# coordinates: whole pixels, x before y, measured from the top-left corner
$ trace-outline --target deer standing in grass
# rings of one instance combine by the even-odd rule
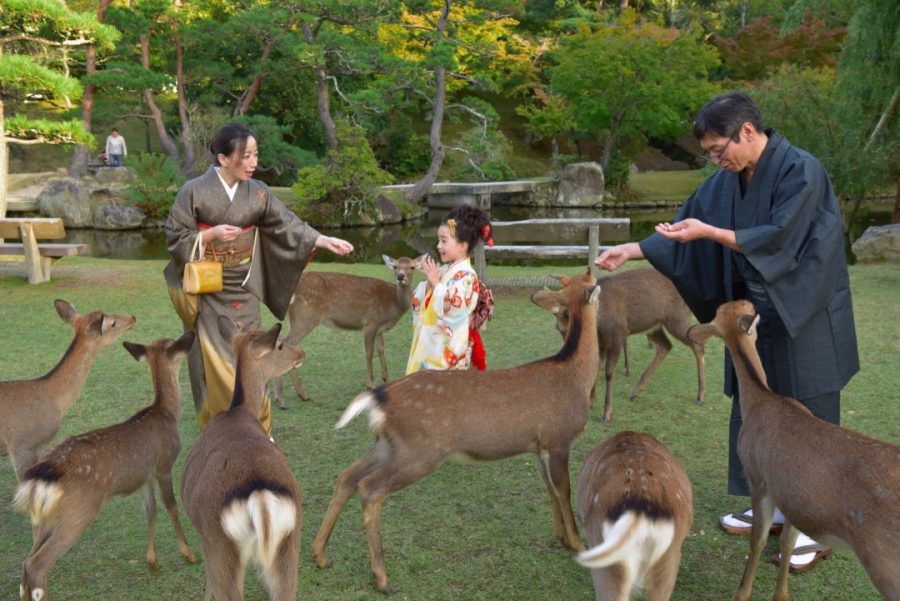
[[[153,485],[156,480],[175,530],[181,553],[190,564],[196,560],[188,545],[178,517],[172,482],[172,468],[180,449],[178,422],[180,414],[179,367],[194,341],[195,332],[188,332],[176,341],[163,338],[147,346],[125,342],[125,347],[136,359],[146,361],[150,368],[155,401],[122,423],[69,438],[43,456],[39,462],[26,471],[17,491],[15,502],[17,509],[30,515],[33,528],[33,546],[25,562],[21,590],[22,599],[40,601],[46,597],[48,573],[55,563],[80,537],[93,521],[107,499],[114,496],[131,494],[140,488],[148,521],[148,542],[146,560],[151,570],[159,570],[155,547],[156,504]]]
[[[713,322],[691,328],[690,337],[701,342],[712,336],[722,337],[731,354],[738,380],[742,426],[739,434],[737,450],[750,484],[753,515],[749,555],[739,589],[734,596],[735,601],[749,601],[754,577],[777,506],[785,516],[780,542],[781,558],[788,558],[793,550],[799,530],[818,541],[843,541],[854,551],[876,588],[887,601],[900,601],[900,446],[868,437],[817,418],[798,401],[775,393],[769,387],[756,347],[756,327],[759,317],[749,301],[733,301],[720,306]],[[781,560],[774,600],[785,601],[789,598],[787,584],[789,561]]]
[[[420,371],[356,396],[335,426],[340,429],[362,412],[367,412],[376,438],[373,449],[338,477],[336,488],[312,547],[317,567],[327,566],[325,547],[343,506],[357,492],[361,498],[372,569],[378,590],[390,592],[381,542],[380,523],[381,506],[387,496],[429,475],[451,456],[493,461],[524,453],[537,454],[539,469],[550,496],[556,535],[566,547],[583,550],[571,509],[568,464],[570,445],[583,429],[587,420],[598,366],[597,339],[594,335],[597,297],[601,293],[590,273],[585,276],[561,279],[564,286],[562,294],[570,310],[571,322],[564,346],[556,355],[511,369],[480,371],[472,370]]]
[[[653,268],[642,268],[611,275],[601,280],[603,290],[598,307],[597,332],[600,356],[605,359],[605,394],[602,421],[609,422],[611,418],[612,383],[615,367],[629,335],[645,332],[656,350],[654,358],[641,376],[629,399],[634,399],[639,395],[654,372],[672,349],[672,345],[663,328],[692,350],[696,361],[698,385],[697,404],[702,404],[706,394],[704,346],[689,339],[686,334],[692,324],[691,312],[670,280]],[[557,330],[565,337],[569,316],[558,292],[543,290],[532,295],[531,300],[539,306],[555,314]]]
[[[135,316],[109,314],[97,311],[79,315],[71,304],[58,298],[53,304],[61,319],[72,327],[74,338],[59,363],[43,377],[31,380],[17,380],[0,382],[0,452],[9,455],[19,481],[28,468],[36,462],[40,450],[52,440],[59,430],[62,418],[77,398],[99,352],[113,343],[135,324]]]
[[[383,333],[393,328],[411,306],[413,275],[421,259],[402,257],[395,259],[382,254],[383,262],[393,271],[396,285],[376,278],[331,272],[307,271],[301,276],[288,312],[290,329],[284,340],[287,345],[297,345],[321,323],[341,330],[359,330],[363,332],[367,373],[366,386],[375,387],[373,369],[373,354],[377,350],[381,366],[382,380],[387,383],[389,376],[385,358]],[[298,398],[309,400],[295,371],[290,373]],[[280,407],[284,409],[283,381],[279,378],[276,382],[274,395]]]
[[[645,589],[647,601],[668,601],[674,588],[680,562],[682,544],[690,531],[693,519],[692,488],[687,474],[681,465],[662,443],[649,434],[633,432],[620,432],[595,448],[583,462],[577,480],[576,510],[583,524],[588,542],[593,547],[577,556],[578,562],[591,569],[597,601],[628,601],[633,590]]]
[[[301,525],[301,497],[297,483],[284,456],[266,433],[258,419],[259,409],[268,380],[296,367],[303,361],[304,353],[300,349],[278,342],[279,323],[268,331],[241,332],[228,317],[220,316],[217,324],[224,338],[230,341],[234,352],[236,371],[234,394],[229,410],[218,414],[211,419],[188,456],[183,472],[181,493],[185,509],[201,537],[206,580],[205,601],[241,601],[246,564],[252,559],[260,566],[271,599],[275,601],[294,601],[296,597],[299,541]]]

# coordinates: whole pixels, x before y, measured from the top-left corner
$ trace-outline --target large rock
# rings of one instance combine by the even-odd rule
[[[49,181],[37,198],[38,207],[42,214],[49,217],[57,217],[63,220],[65,227],[76,228],[84,228],[93,226],[90,203],[92,189],[79,180],[70,178],[62,178]]]
[[[139,208],[132,206],[121,206],[109,204],[94,207],[92,214],[93,224],[96,229],[107,230],[120,230],[137,229],[141,227],[145,218],[145,214]]]
[[[584,162],[565,165],[559,184],[559,190],[556,200],[556,205],[567,207],[571,206],[584,207],[591,207],[603,201],[605,189],[605,180],[602,168],[597,162]]]
[[[94,176],[100,184],[127,184],[136,178],[132,170],[126,167],[98,167]]]
[[[866,229],[862,236],[852,244],[852,250],[859,263],[883,261],[900,261],[900,223],[882,226],[872,226]]]

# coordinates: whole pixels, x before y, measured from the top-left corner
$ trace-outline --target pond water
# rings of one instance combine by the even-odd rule
[[[424,219],[402,224],[365,228],[355,227],[326,229],[325,233],[346,239],[354,244],[355,251],[346,257],[339,257],[327,252],[317,253],[316,262],[380,263],[382,253],[391,256],[415,256],[427,252],[433,252],[436,241],[436,230],[445,211],[431,209]],[[92,256],[122,259],[168,259],[162,229],[150,229],[127,231],[80,230],[68,229],[65,242],[88,243]],[[614,211],[589,209],[537,209],[530,207],[495,207],[491,214],[493,219],[505,221],[544,217],[627,217],[631,219],[631,240],[638,241],[650,234],[657,223],[670,220],[676,211],[674,207],[666,209]],[[888,203],[863,207],[853,228],[854,237],[858,237],[870,225],[889,224],[892,208]],[[557,264],[582,264],[574,261],[552,261]],[[521,260],[515,264],[525,264]]]

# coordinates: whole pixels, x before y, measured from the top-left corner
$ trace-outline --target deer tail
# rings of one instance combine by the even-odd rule
[[[280,545],[297,526],[297,506],[294,499],[264,488],[255,490],[246,498],[234,500],[223,509],[221,524],[226,535],[234,541],[244,563],[253,556],[259,564],[265,581],[270,588],[278,582],[278,572],[276,562]]]
[[[669,519],[659,519],[653,520],[632,509],[623,513],[614,523],[608,522],[604,523],[604,539],[602,543],[579,554],[575,559],[588,568],[601,568],[624,561],[633,560],[644,555],[649,551],[650,555],[649,560],[652,565],[670,546],[674,537],[674,523]]]
[[[25,479],[18,486],[13,503],[16,510],[29,515],[33,525],[38,525],[53,511],[62,496],[62,489],[58,482],[50,482],[39,479]]]
[[[382,401],[380,401],[382,388],[381,386],[373,391],[365,391],[353,399],[344,412],[335,426],[336,430],[344,427],[358,415],[364,411],[368,411],[369,415],[369,425],[374,431],[384,420],[385,414],[381,407]]]

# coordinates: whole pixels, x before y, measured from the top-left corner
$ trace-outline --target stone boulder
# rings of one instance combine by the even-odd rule
[[[63,220],[65,227],[74,228],[85,228],[93,226],[90,203],[92,188],[84,183],[76,179],[70,178],[62,178],[49,181],[37,197],[38,208],[42,214],[48,217],[57,217]]]
[[[135,175],[133,171],[126,167],[100,167],[96,169],[94,176],[99,183],[108,185],[115,184],[126,185],[135,179]]]
[[[900,224],[892,224],[883,226],[872,226],[866,229],[862,236],[852,244],[852,250],[859,263],[886,261],[900,261]]]
[[[145,214],[139,208],[132,206],[120,206],[112,204],[104,204],[106,205],[95,206],[92,212],[92,219],[94,228],[102,230],[120,230],[137,229],[141,227],[145,218]]]
[[[584,162],[566,165],[561,176],[556,202],[556,206],[573,207],[591,207],[603,201],[605,189],[605,180],[602,168],[597,162]]]

